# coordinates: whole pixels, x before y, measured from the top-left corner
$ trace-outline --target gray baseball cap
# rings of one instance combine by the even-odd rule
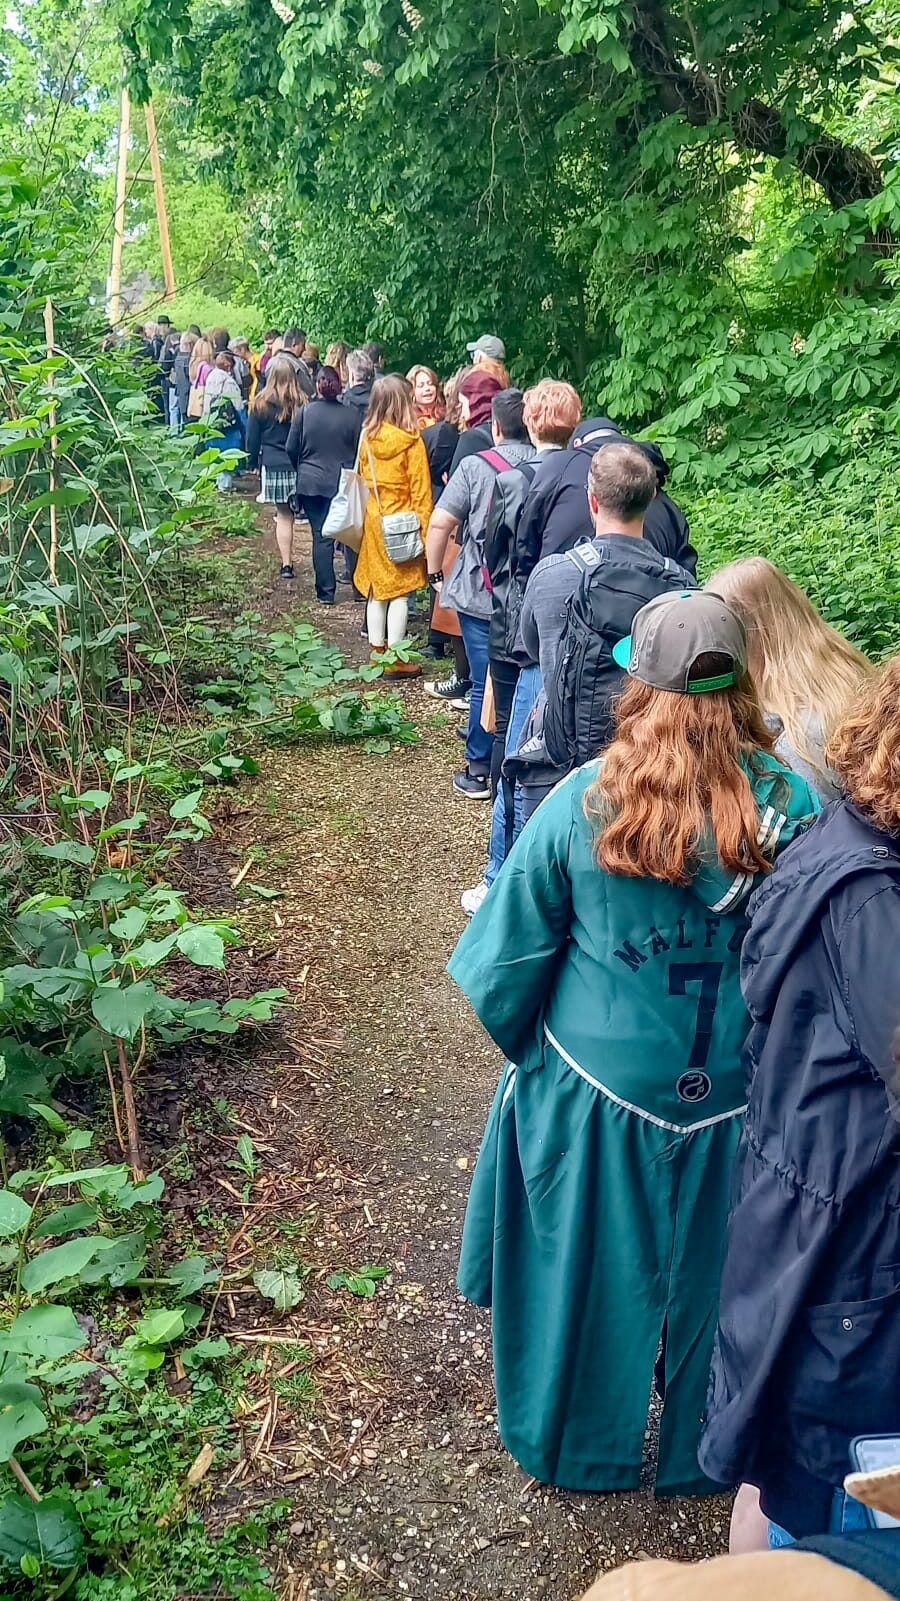
[[[467,344],[466,349],[470,355],[480,353],[494,360],[505,361],[506,352],[504,342],[497,336],[486,334]]]
[[[618,642],[612,653],[617,665],[642,682],[665,691],[694,694],[710,692],[729,687],[740,681],[747,669],[747,642],[743,624],[725,602],[710,591],[691,590],[661,594],[640,609],[634,618],[632,634]],[[694,663],[709,653],[730,660],[730,668],[715,676],[698,676],[693,673]]]

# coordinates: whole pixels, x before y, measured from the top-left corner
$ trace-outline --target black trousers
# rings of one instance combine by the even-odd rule
[[[324,496],[302,495],[303,509],[312,529],[312,555],[317,599],[331,601],[335,600],[336,586],[334,567],[334,541],[323,539],[321,531],[331,504],[331,497]]]
[[[505,752],[506,737],[520,668],[516,663],[491,658],[488,662],[493,689],[495,708],[495,728],[491,759],[491,794],[494,799],[500,786],[501,770]]]

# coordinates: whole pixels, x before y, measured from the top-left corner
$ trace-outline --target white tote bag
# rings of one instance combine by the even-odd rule
[[[360,550],[363,534],[366,507],[369,493],[368,486],[359,470],[359,449],[354,467],[341,469],[338,489],[331,502],[322,530],[322,537],[340,542],[356,552]]]

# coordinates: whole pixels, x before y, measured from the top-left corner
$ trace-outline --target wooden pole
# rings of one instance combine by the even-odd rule
[[[115,203],[113,226],[112,255],[109,284],[108,307],[108,319],[113,328],[120,322],[122,313],[121,292],[122,258],[125,228],[125,213],[127,182],[128,150],[130,127],[130,99],[127,86],[121,91]]]
[[[59,582],[57,569],[59,542],[57,505],[52,499],[49,507],[50,517],[49,583],[56,588]],[[51,491],[55,492],[57,488],[57,458],[58,454],[57,411],[54,402],[49,413],[50,435],[50,465],[49,482]],[[55,336],[54,318],[52,302],[48,297],[45,303],[43,316],[47,354],[48,358],[54,356]],[[55,375],[52,369],[47,376],[48,388],[54,388]]]
[[[171,252],[156,123],[152,100],[148,100],[145,109],[148,142],[155,192],[158,227],[165,285],[166,300],[173,299],[175,292],[175,282]]]

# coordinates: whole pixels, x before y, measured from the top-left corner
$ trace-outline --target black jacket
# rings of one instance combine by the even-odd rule
[[[449,476],[452,462],[460,437],[459,430],[445,418],[423,429],[422,436],[428,456],[431,475],[434,500],[436,504]]]
[[[360,428],[368,410],[373,386],[374,380],[368,381],[350,386],[344,389],[340,398],[342,404],[349,408],[354,409],[359,413],[359,424]]]
[[[332,498],[337,491],[341,468],[351,466],[355,459],[362,420],[356,410],[346,408],[336,400],[315,399],[294,413],[287,445],[288,455],[297,466],[297,494]]]
[[[191,384],[189,369],[191,358],[191,353],[179,351],[175,357],[172,372],[172,383],[175,390],[182,419],[186,421]]]
[[[295,465],[288,452],[288,442],[292,424],[290,418],[283,422],[278,420],[278,414],[266,408],[259,411],[254,404],[249,413],[246,441],[249,470],[255,470],[261,465],[273,470],[293,471]]]
[[[511,572],[511,554],[518,522],[540,469],[541,462],[548,459],[539,452],[534,457],[496,476],[484,539],[485,560],[490,578],[492,610],[489,629],[488,654],[491,661],[519,662],[522,654],[517,648],[521,607],[521,591]]]
[[[658,490],[644,517],[644,537],[661,553],[695,576],[697,557],[689,538],[689,526],[682,512],[662,487],[668,474],[668,466],[658,446],[650,442],[629,440],[609,418],[598,418],[579,425],[574,438],[584,441],[552,454],[537,479],[518,526],[513,564],[521,588],[541,558],[571,549],[580,539],[593,537],[594,530],[587,500],[587,484],[590,462],[597,449],[609,443],[634,442],[648,455],[657,470]]]
[[[791,1477],[822,1485],[825,1504],[848,1470],[850,1442],[855,1435],[900,1432],[900,1139],[892,1042],[900,1017],[900,839],[884,834],[845,800],[830,805],[807,834],[787,849],[771,877],[750,901],[752,921],[742,953],[742,988],[753,1025],[746,1051],[753,1080],[737,1161],[706,1426],[699,1457],[704,1471],[724,1484],[747,1480],[762,1488],[764,1509],[774,1518],[789,1517]],[[793,1534],[808,1533],[800,1513],[788,1526]]]
[[[466,429],[459,434],[458,440],[449,469],[449,477],[453,474],[461,461],[470,456],[492,447],[494,443],[490,419],[486,422]]]

